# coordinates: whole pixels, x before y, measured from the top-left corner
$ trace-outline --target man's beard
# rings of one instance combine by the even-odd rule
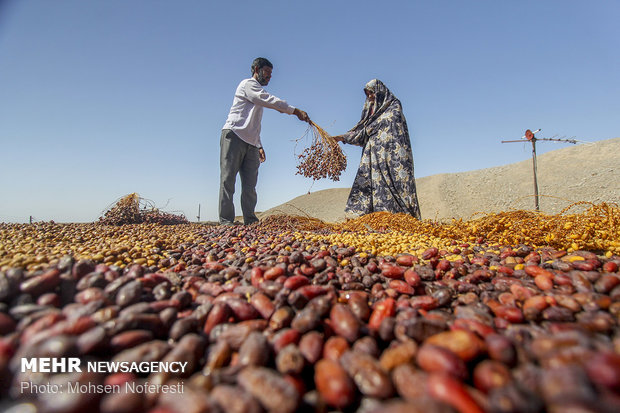
[[[268,84],[269,80],[266,79],[261,71],[259,71],[258,75],[257,80],[262,86],[266,86]]]

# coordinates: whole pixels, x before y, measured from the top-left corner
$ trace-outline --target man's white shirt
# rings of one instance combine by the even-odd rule
[[[263,89],[262,85],[254,78],[250,78],[242,80],[236,90],[231,108],[226,122],[223,129],[229,129],[233,131],[244,141],[256,147],[262,147],[260,136],[262,116],[264,107],[274,109],[282,113],[293,114],[295,107],[291,106],[284,100],[272,95]]]

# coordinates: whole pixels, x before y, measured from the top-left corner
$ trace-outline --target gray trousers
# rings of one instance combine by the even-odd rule
[[[241,202],[244,224],[248,225],[258,221],[254,211],[257,201],[256,187],[260,162],[258,148],[243,141],[232,130],[224,129],[221,134],[220,147],[220,183],[219,206],[219,224],[229,225],[234,222],[235,214],[233,200],[237,173],[239,173],[241,182]]]

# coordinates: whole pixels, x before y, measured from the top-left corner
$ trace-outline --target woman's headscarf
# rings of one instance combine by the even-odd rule
[[[377,79],[373,79],[365,85],[364,90],[375,93],[375,100],[374,104],[370,99],[367,98],[364,104],[360,121],[351,129],[349,133],[357,134],[370,125],[375,120],[381,116],[397,99],[384,84],[384,83]],[[371,115],[371,110],[374,105],[375,109]],[[366,131],[366,135],[372,134],[370,131]]]

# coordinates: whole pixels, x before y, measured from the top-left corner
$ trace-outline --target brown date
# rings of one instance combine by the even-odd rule
[[[354,401],[355,395],[355,386],[345,370],[338,362],[328,359],[320,359],[315,366],[314,375],[315,386],[320,394],[330,406],[342,409],[350,405]]]

